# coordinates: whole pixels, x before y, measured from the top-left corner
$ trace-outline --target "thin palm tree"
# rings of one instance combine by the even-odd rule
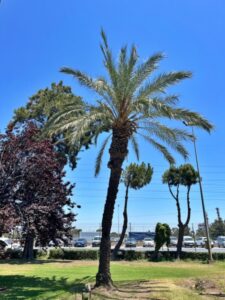
[[[82,138],[90,129],[95,131],[96,142],[101,132],[108,132],[109,134],[104,141],[97,156],[95,174],[99,173],[103,153],[110,139],[108,168],[110,169],[110,174],[106,199],[102,221],[102,238],[100,248],[99,268],[96,277],[96,287],[105,286],[109,288],[113,286],[110,271],[110,234],[115,202],[121,177],[123,163],[128,153],[128,144],[130,141],[139,159],[139,149],[137,139],[138,135],[142,137],[162,154],[172,164],[176,162],[165,145],[166,144],[186,158],[189,154],[181,142],[191,140],[192,136],[187,131],[176,128],[171,128],[161,123],[163,118],[191,122],[196,126],[209,132],[213,127],[208,121],[197,113],[178,107],[178,96],[165,93],[167,88],[187,78],[191,78],[191,73],[186,71],[164,73],[156,76],[152,79],[148,78],[157,69],[159,61],[163,59],[163,53],[157,53],[150,57],[144,62],[139,64],[137,52],[134,45],[128,53],[127,47],[121,48],[117,64],[114,60],[112,53],[109,47],[105,33],[101,31],[102,42],[100,46],[104,59],[104,65],[108,74],[108,78],[102,77],[94,79],[79,70],[63,67],[61,72],[71,75],[82,85],[97,93],[99,97],[95,104],[77,105],[71,103],[65,106],[63,110],[52,117],[46,128],[49,134],[58,133],[70,129],[70,142],[74,143]],[[85,109],[86,115],[81,114]]]

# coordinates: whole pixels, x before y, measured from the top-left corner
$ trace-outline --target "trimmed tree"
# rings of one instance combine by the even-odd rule
[[[158,257],[159,251],[161,247],[162,247],[165,243],[168,249],[170,242],[171,230],[168,224],[164,223],[165,224],[159,223],[156,224],[155,233],[155,239],[154,237],[155,245],[155,255],[157,259]]]
[[[139,190],[140,189],[146,185],[150,183],[151,179],[152,179],[153,169],[150,165],[150,164],[141,163],[140,165],[133,163],[130,164],[130,165],[126,167],[122,174],[122,180],[120,180],[124,183],[125,187],[125,197],[123,215],[123,225],[121,234],[119,240],[116,245],[113,252],[113,257],[116,258],[117,253],[121,246],[123,242],[126,232],[128,224],[128,218],[127,209],[128,203],[129,189]]]
[[[105,34],[102,30],[102,41],[101,48],[104,59],[104,65],[108,74],[107,80],[104,76],[95,79],[78,70],[65,67],[60,70],[64,73],[71,75],[82,85],[97,93],[100,98],[96,104],[77,105],[72,103],[64,107],[61,112],[55,114],[48,123],[46,130],[50,135],[62,133],[69,129],[71,133],[69,137],[72,144],[81,139],[91,128],[95,128],[94,134],[96,138],[103,132],[109,132],[109,136],[104,140],[97,158],[96,169],[96,175],[99,171],[103,153],[108,141],[111,140],[108,166],[110,173],[107,193],[102,220],[102,236],[100,248],[99,266],[96,278],[96,287],[103,286],[109,288],[113,286],[110,270],[111,244],[110,237],[114,208],[122,172],[122,165],[128,154],[128,143],[132,144],[136,154],[139,158],[138,143],[136,137],[138,135],[163,154],[170,163],[174,163],[174,159],[165,144],[169,146],[186,158],[189,155],[181,142],[191,140],[192,136],[185,130],[169,127],[161,123],[163,118],[189,122],[209,132],[213,126],[204,118],[197,113],[176,106],[179,100],[177,95],[166,94],[166,88],[192,76],[190,72],[171,72],[159,74],[150,81],[150,76],[158,67],[158,63],[163,57],[162,53],[157,53],[150,57],[143,63],[138,64],[137,49],[133,46],[129,54],[126,46],[120,50],[118,63],[116,65]],[[77,117],[77,113],[84,111],[87,113]]]
[[[162,180],[164,184],[167,184],[171,195],[175,199],[177,208],[178,218],[178,226],[179,230],[178,232],[177,255],[178,260],[181,254],[183,241],[184,233],[187,228],[190,221],[191,214],[190,197],[190,191],[192,186],[198,182],[199,178],[198,172],[194,169],[192,165],[188,164],[184,164],[177,168],[173,166],[163,174]],[[180,186],[186,186],[186,196],[187,210],[187,214],[185,222],[182,221],[181,214],[181,209],[179,193],[180,191]]]

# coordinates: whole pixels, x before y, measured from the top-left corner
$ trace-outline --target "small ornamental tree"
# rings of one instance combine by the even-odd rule
[[[38,240],[41,246],[46,246],[51,239],[57,244],[58,239],[64,239],[68,236],[69,237],[75,215],[71,210],[75,206],[72,202],[70,198],[74,186],[67,182],[62,182],[65,174],[63,170],[64,164],[55,151],[53,146],[49,140],[44,140],[40,141],[35,138],[39,135],[39,131],[35,125],[30,123],[25,125],[22,131],[14,132],[10,130],[5,135],[1,136],[0,145],[1,166],[4,171],[3,174],[5,181],[0,174],[0,193],[4,200],[4,205],[12,208],[12,211],[17,217],[14,222],[14,226],[19,224],[22,228],[24,239],[24,246],[23,257],[27,259],[32,259],[34,239]]]
[[[190,220],[191,214],[190,198],[190,194],[191,186],[197,183],[199,179],[198,171],[197,173],[191,164],[184,164],[177,168],[175,166],[171,166],[170,169],[165,172],[162,179],[163,183],[168,185],[170,193],[176,202],[178,217],[178,226],[179,230],[178,234],[177,253],[177,257],[179,260],[182,249],[183,239],[185,230],[188,226]],[[187,190],[186,191],[187,213],[186,221],[184,223],[181,217],[181,210],[179,192],[180,186],[185,186]]]
[[[149,164],[141,163],[140,165],[133,163],[132,163],[128,166],[127,166],[123,172],[121,181],[124,183],[126,189],[125,194],[124,208],[123,215],[123,226],[121,234],[119,240],[114,248],[113,255],[115,259],[116,255],[122,244],[125,236],[128,224],[128,218],[127,209],[128,203],[129,189],[131,188],[135,190],[141,189],[143,187],[149,183],[150,183],[152,176],[153,172],[153,168]]]
[[[165,243],[168,248],[170,243],[171,230],[168,224],[164,223],[165,224],[159,223],[157,223],[155,230],[155,239],[154,237],[155,245],[155,251],[156,257],[158,257],[158,253],[161,247],[162,247]]]

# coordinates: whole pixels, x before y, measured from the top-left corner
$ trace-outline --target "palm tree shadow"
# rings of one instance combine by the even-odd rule
[[[44,299],[48,300],[53,299],[57,299],[54,297],[62,296],[66,293],[73,294],[77,294],[82,293],[85,289],[85,284],[90,278],[89,276],[78,279],[72,282],[68,282],[68,279],[64,277],[58,278],[54,276],[51,278],[44,278],[32,276],[12,275],[8,275],[4,276],[0,276],[0,279],[2,291],[0,291],[0,299],[17,299],[24,300],[29,298],[34,299],[38,299],[42,296],[47,293],[54,293],[53,295]]]

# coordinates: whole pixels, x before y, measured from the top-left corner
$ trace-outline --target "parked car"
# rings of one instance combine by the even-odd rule
[[[50,241],[48,245],[50,246],[48,247],[63,247],[64,246],[64,242],[62,240],[58,239],[56,239],[54,243],[54,241]]]
[[[199,237],[197,238],[196,239],[196,246],[199,247],[207,247],[207,238],[205,237]],[[211,247],[214,247],[214,243],[211,239],[210,243],[211,241]]]
[[[183,241],[183,246],[186,247],[194,247],[195,246],[195,242],[193,238],[190,236],[184,236]]]
[[[11,239],[2,237],[1,239],[0,237],[0,247],[1,251],[3,248],[4,250],[11,249],[21,249],[21,247],[20,243],[16,242],[12,242],[14,241],[12,240]]]
[[[99,247],[101,242],[101,236],[95,236],[92,241],[92,247]]]
[[[83,238],[80,238],[76,240],[74,244],[75,247],[86,247],[87,245],[87,240]]]
[[[128,238],[125,242],[125,247],[136,247],[137,243],[135,239],[133,238]]]
[[[8,243],[4,240],[0,240],[0,250],[7,249],[9,247]]]
[[[152,238],[146,237],[148,238],[144,238],[143,243],[143,247],[154,247],[155,246],[154,241]]]
[[[225,236],[218,236],[217,239],[217,243],[218,247],[225,247]]]
[[[115,242],[115,243],[119,241],[119,237],[112,237],[110,238],[111,242]]]
[[[178,243],[177,237],[173,236],[171,236],[170,239],[170,246],[177,246],[177,241]]]

